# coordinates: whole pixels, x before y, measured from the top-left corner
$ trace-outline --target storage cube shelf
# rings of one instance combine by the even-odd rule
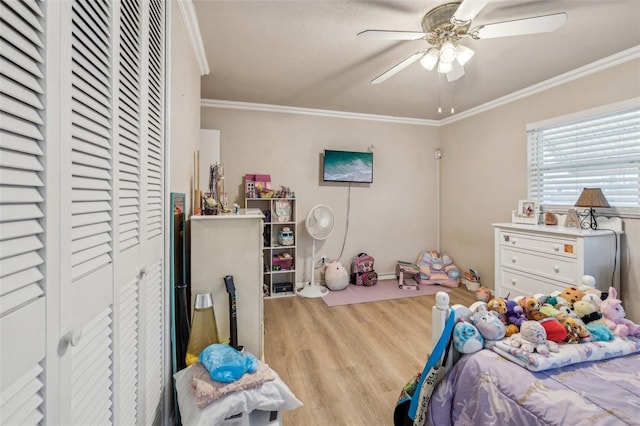
[[[263,234],[263,276],[265,297],[295,296],[297,244],[296,198],[245,198],[245,208],[259,208],[265,216]],[[293,232],[293,238],[290,237]]]

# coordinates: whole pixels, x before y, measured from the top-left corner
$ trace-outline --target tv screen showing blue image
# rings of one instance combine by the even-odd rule
[[[342,182],[373,183],[373,152],[360,152],[329,150],[325,150],[323,162],[323,181],[328,182]]]

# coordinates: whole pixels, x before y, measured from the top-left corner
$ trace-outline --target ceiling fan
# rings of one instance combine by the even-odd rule
[[[449,82],[455,81],[464,75],[464,66],[476,52],[458,42],[467,37],[476,40],[538,33],[553,32],[566,22],[567,16],[565,12],[541,16],[532,17],[471,27],[472,21],[490,0],[462,0],[462,1],[446,3],[436,7],[426,13],[422,20],[422,26],[423,32],[383,30],[365,30],[356,35],[361,38],[383,39],[390,40],[417,40],[424,39],[430,46],[413,54],[372,80],[371,84],[379,84],[418,60],[425,69],[432,70],[437,67],[438,72],[446,75]]]

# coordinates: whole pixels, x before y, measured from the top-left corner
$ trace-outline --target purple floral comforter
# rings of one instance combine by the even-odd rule
[[[543,371],[532,372],[489,350],[483,350],[474,354],[463,356],[454,366],[434,392],[429,407],[427,424],[439,426],[448,425],[587,425],[640,425],[640,353],[594,362],[585,362]]]

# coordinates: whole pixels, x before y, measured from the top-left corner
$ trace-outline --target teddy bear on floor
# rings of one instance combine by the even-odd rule
[[[514,335],[509,338],[510,345],[514,347],[520,348],[524,351],[529,353],[536,352],[543,355],[547,355],[551,352],[558,352],[559,348],[557,343],[547,340],[546,332],[543,326],[537,321],[525,321],[520,328],[520,333]]]
[[[605,324],[615,335],[623,337],[631,335],[634,336],[640,335],[640,326],[625,318],[625,312],[619,299],[617,299],[617,292],[615,288],[610,287],[608,297],[601,304],[600,309],[604,317]]]

